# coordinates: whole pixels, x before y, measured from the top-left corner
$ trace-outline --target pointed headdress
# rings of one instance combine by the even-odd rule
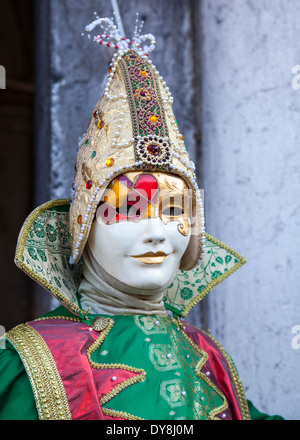
[[[86,243],[95,213],[104,191],[115,177],[129,171],[151,172],[160,171],[171,173],[184,179],[192,194],[192,233],[188,247],[181,260],[180,269],[189,270],[196,266],[204,255],[205,237],[203,207],[200,190],[197,185],[194,162],[190,161],[182,133],[179,129],[172,108],[173,98],[165,82],[149,58],[149,53],[155,48],[155,40],[152,34],[141,35],[137,26],[132,40],[124,37],[111,18],[98,18],[86,27],[88,36],[99,25],[102,29],[102,33],[93,37],[95,43],[115,48],[116,52],[111,62],[104,91],[93,111],[77,157],[76,170],[72,187],[72,199],[70,211],[71,253],[70,262],[75,264],[79,261]]]

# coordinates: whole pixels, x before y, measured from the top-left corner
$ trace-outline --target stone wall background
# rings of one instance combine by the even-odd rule
[[[300,63],[300,0],[162,0],[118,0],[126,33],[133,29],[137,10],[145,20],[144,31],[156,35],[157,45],[151,59],[162,74],[174,97],[174,110],[192,159],[196,162],[199,185],[205,190],[206,231],[248,258],[244,266],[214,289],[189,317],[190,321],[211,331],[233,358],[238,369],[247,394],[257,408],[270,414],[278,413],[289,419],[299,419],[300,388],[299,373],[300,350],[292,346],[292,327],[300,324],[299,281],[299,168],[300,164],[299,135],[299,106],[300,90],[292,87],[292,67]],[[110,2],[106,0],[44,0],[36,2],[36,77],[35,206],[52,198],[68,196],[73,176],[78,140],[86,128],[93,108],[98,99],[112,53],[80,36],[86,24],[93,20],[93,11],[104,16],[113,16]],[[49,294],[36,289],[35,317],[49,308]]]

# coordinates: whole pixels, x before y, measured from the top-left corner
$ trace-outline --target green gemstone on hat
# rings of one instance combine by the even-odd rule
[[[91,153],[91,158],[94,158],[96,155],[97,154],[96,151],[93,151],[92,155]]]
[[[88,138],[85,142],[85,146],[88,146],[89,144],[89,140]]]

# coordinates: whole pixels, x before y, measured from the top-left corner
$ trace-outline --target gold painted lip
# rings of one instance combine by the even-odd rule
[[[132,256],[132,257],[137,259],[143,263],[146,264],[160,264],[165,260],[168,255],[161,251],[160,251],[156,253],[150,252],[148,252],[142,255],[134,256]]]

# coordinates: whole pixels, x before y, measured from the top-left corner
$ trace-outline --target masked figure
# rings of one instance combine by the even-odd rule
[[[142,38],[138,36],[132,41],[120,38],[109,19],[98,19],[86,29],[90,31],[98,24],[106,25],[111,38],[115,35],[117,52],[111,64],[105,89],[93,112],[78,155],[70,200],[54,200],[36,209],[27,219],[20,233],[15,260],[17,265],[53,295],[62,304],[59,308],[34,321],[19,325],[7,333],[7,349],[0,354],[1,392],[0,415],[1,419],[27,419],[120,420],[127,419],[178,420],[207,419],[236,420],[267,417],[257,412],[245,397],[243,388],[232,360],[216,340],[184,320],[191,309],[216,285],[244,263],[243,257],[205,232],[203,206],[194,171],[194,165],[190,160],[172,110],[172,96],[156,69],[141,46]],[[101,35],[94,38],[97,43],[109,44]]]

